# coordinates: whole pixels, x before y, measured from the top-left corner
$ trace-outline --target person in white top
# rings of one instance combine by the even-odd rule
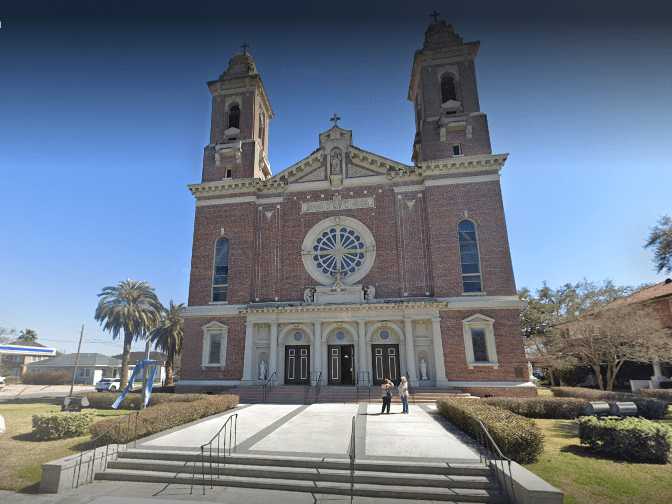
[[[407,378],[405,376],[401,376],[401,381],[398,387],[400,398],[402,403],[403,409],[402,414],[408,414],[409,412],[408,405],[408,401],[409,395]]]

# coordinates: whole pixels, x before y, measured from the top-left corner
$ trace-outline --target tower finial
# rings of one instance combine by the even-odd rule
[[[338,121],[342,119],[335,113],[334,113],[332,117],[329,120],[334,123],[334,127],[337,127],[338,125]]]
[[[247,42],[245,42],[240,46],[243,51],[243,54],[247,55],[248,54],[248,50],[250,46],[249,45]]]
[[[434,10],[433,11],[433,12],[428,15],[432,18],[433,18],[433,22],[436,23],[438,22],[438,18],[440,14],[438,11]]]

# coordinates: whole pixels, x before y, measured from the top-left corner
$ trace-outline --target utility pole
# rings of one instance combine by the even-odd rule
[[[146,407],[145,404],[147,389],[147,382],[149,378],[149,367],[145,365],[144,370],[144,376],[142,394],[142,406],[143,410]],[[150,348],[151,342],[148,336],[147,338],[145,349],[145,358],[144,356],[145,361],[149,360],[150,356]]]
[[[82,324],[79,339],[75,361],[74,369],[72,379],[71,385],[68,397],[72,397],[75,381],[77,373],[80,353],[84,330],[84,324]]]

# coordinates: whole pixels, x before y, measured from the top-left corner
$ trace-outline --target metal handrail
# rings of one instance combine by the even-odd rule
[[[263,402],[267,401],[270,395],[274,381],[274,379],[277,379],[277,369],[266,379],[263,385],[262,391],[263,397]]]
[[[368,402],[371,403],[371,388],[372,390],[371,377],[369,370],[363,370],[358,372],[357,377],[357,388],[356,393],[357,399],[357,403],[359,403],[359,388],[360,384],[365,383],[368,387]],[[361,377],[365,377],[367,379],[363,380]]]
[[[349,449],[350,471],[350,495],[351,503],[353,502],[354,494],[355,470],[356,448],[356,415],[352,417],[351,425],[350,444]]]
[[[90,483],[94,480],[98,445],[99,441],[112,432],[121,428],[123,424],[123,420],[115,422],[107,429],[90,440],[86,445],[89,447],[93,446],[93,455],[88,459],[83,483]],[[107,467],[108,460],[112,460],[111,457],[116,457],[119,452],[120,443],[108,443],[103,446],[105,450],[103,455],[99,459],[104,461],[102,471],[104,472]],[[80,453],[73,471],[72,488],[78,488],[81,481],[81,476],[84,454],[88,449],[82,449]],[[134,444],[137,437],[137,427],[139,411],[128,413],[126,422],[127,432],[131,431],[132,416],[134,421],[134,432],[133,436]],[[111,444],[116,445],[116,451],[112,454],[109,453]],[[119,432],[115,439],[119,439]],[[129,446],[125,442],[122,446]]]
[[[317,402],[319,401],[319,397],[321,390],[321,385],[322,371],[318,371],[316,376],[314,380],[314,398],[313,403]],[[311,379],[311,388],[313,385],[313,383]]]
[[[509,502],[516,503],[516,499],[514,486],[511,469],[512,460],[504,455],[481,420],[477,419],[480,430],[478,433],[478,441],[483,449],[479,453],[482,462],[489,466],[494,474],[499,485],[505,492]],[[508,483],[505,476],[508,471]],[[498,466],[501,467],[501,471],[496,470]]]
[[[217,448],[215,454],[216,460],[215,467],[218,480],[221,475],[220,469],[221,465],[221,459],[224,458],[224,464],[226,464],[226,457],[231,455],[231,450],[235,451],[237,443],[237,429],[238,413],[233,413],[227,419],[213,437],[206,443],[200,445],[200,457],[203,495],[205,495],[206,479],[206,465],[209,465],[210,485],[211,490],[214,486],[213,455],[213,449],[214,441],[217,440]],[[193,488],[195,481],[197,460],[192,467],[192,479],[191,483],[190,494],[193,494]],[[206,464],[206,447],[208,455],[208,461]],[[227,444],[227,432],[228,434],[228,447]],[[222,440],[222,431],[224,434]],[[233,443],[231,442],[233,437]]]

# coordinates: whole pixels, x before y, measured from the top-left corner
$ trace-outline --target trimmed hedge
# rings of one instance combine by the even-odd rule
[[[481,429],[478,420],[482,422],[504,455],[522,464],[535,462],[543,450],[543,434],[533,421],[513,413],[507,410],[486,404],[482,400],[472,399],[456,399],[440,399],[437,404],[440,413],[459,428],[473,438],[478,439]]]
[[[169,429],[212,415],[223,412],[236,406],[239,399],[236,395],[210,395],[205,398],[189,402],[167,402],[141,411],[136,414],[131,414],[130,418],[126,416],[107,419],[93,424],[90,429],[93,438],[100,436],[98,444],[124,443]],[[137,430],[135,416],[137,414]]]
[[[20,380],[25,384],[44,385],[57,385],[70,384],[72,380],[72,374],[66,371],[27,371]]]
[[[551,389],[556,397],[572,397],[595,401],[600,400],[609,402],[610,404],[619,401],[629,401],[634,402],[637,406],[639,415],[648,419],[663,419],[666,415],[667,403],[661,400],[643,397],[641,395],[629,393],[605,391],[600,390],[576,387],[552,387]]]
[[[571,419],[575,419],[582,415],[589,402],[585,399],[560,397],[556,398],[545,398],[541,397],[527,398],[514,398],[497,397],[480,399],[483,403],[505,409],[519,415],[530,418]]]
[[[672,389],[640,389],[639,392],[642,396],[659,400],[664,401],[668,404],[672,404]]]
[[[207,398],[212,396],[205,394],[184,394],[162,393],[153,393],[150,399],[149,406],[154,406],[165,403],[190,402]],[[119,395],[119,392],[97,392],[93,393],[87,393],[86,396],[89,401],[90,407],[100,409],[111,409],[113,403]],[[133,392],[128,394],[121,404],[119,409],[128,410],[139,410],[142,403],[142,394],[138,392]]]
[[[592,449],[616,458],[632,462],[667,463],[672,442],[672,430],[663,424],[640,418],[615,418],[611,417],[600,419],[593,417],[581,417],[579,421],[579,436],[582,444],[588,445]]]
[[[87,434],[91,425],[93,418],[91,414],[87,412],[59,412],[43,414],[33,415],[32,420],[32,435],[34,439],[42,441],[81,436]]]

